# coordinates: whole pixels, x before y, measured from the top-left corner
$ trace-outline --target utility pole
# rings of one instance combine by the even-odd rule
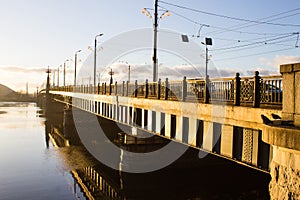
[[[64,63],[63,76],[63,86],[66,86],[66,62],[70,61],[68,58],[67,61],[66,59]]]
[[[157,36],[158,20],[158,0],[155,0],[154,9],[154,25],[153,23],[154,29],[154,39],[153,56],[153,82],[156,82],[158,77],[158,72],[157,65],[158,61],[157,56]]]
[[[81,53],[81,50],[79,50],[75,52],[75,62],[74,60],[75,64],[74,68],[75,66],[74,73],[74,86],[76,86],[76,81],[77,67],[77,55],[80,51]]]
[[[63,86],[65,86],[65,82],[66,70],[66,62],[64,62],[63,75]]]
[[[114,72],[112,71],[112,67],[110,73],[109,71],[110,79],[110,84],[113,84],[113,78]]]
[[[57,73],[57,85],[59,88],[59,70],[61,69],[59,69],[61,66],[62,65],[58,66]]]
[[[55,86],[55,70],[53,70],[53,86]]]
[[[100,34],[99,34],[95,36],[94,45],[94,78],[93,76],[94,80],[94,84],[93,82],[94,86],[93,84],[94,88],[94,92],[96,92],[96,65],[97,51],[97,37],[99,37],[103,35],[102,33]]]
[[[212,39],[210,38],[205,38],[205,44],[204,42],[206,49],[206,58],[205,73],[205,77],[209,76],[208,75],[208,60],[209,62],[208,55],[208,47],[206,46],[210,45],[211,47],[212,43]]]
[[[131,69],[129,64],[128,69],[128,82],[130,82],[130,69]]]

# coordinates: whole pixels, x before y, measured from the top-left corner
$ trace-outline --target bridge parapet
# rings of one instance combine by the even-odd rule
[[[144,98],[179,101],[196,102],[202,102],[206,103],[206,97],[208,97],[208,102],[213,103],[225,103],[238,106],[240,105],[257,107],[266,106],[276,106],[280,108],[282,105],[282,96],[283,92],[282,87],[282,80],[281,76],[266,76],[260,77],[257,71],[253,77],[240,77],[238,72],[234,78],[211,78],[207,83],[202,79],[186,79],[184,76],[183,80],[175,81],[171,81],[167,79],[156,82],[148,82],[147,80],[143,83],[138,83],[136,80],[134,83],[126,82],[110,84],[103,83],[96,86],[87,85],[56,87],[52,87],[51,90],[56,91],[60,91],[81,93],[107,95]]]

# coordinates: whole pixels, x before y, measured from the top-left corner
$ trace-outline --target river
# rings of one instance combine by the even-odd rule
[[[61,146],[56,144],[55,139],[48,135],[49,129],[49,119],[46,121],[42,114],[41,109],[37,107],[35,103],[24,103],[0,102],[0,199],[12,200],[17,199],[196,199],[203,200],[216,199],[269,199],[268,189],[269,175],[227,160],[224,161],[209,155],[206,159],[198,159],[198,150],[190,149],[179,159],[172,164],[162,169],[153,172],[143,173],[127,173],[111,169],[95,159],[87,151],[81,144]],[[209,165],[203,163],[215,163]]]

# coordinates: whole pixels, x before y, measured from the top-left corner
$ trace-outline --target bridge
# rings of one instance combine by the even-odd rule
[[[130,134],[139,137],[139,133],[142,131],[180,143],[220,157],[264,172],[271,173],[272,179],[270,185],[272,198],[282,199],[286,196],[299,197],[299,191],[291,188],[297,188],[299,178],[300,161],[300,63],[281,65],[280,70],[282,76],[269,76],[261,77],[257,71],[253,77],[240,77],[238,73],[232,78],[220,78],[207,81],[199,79],[190,80],[185,77],[179,81],[163,80],[153,83],[147,81],[143,83],[133,82],[135,83],[126,82],[110,84],[103,83],[96,86],[87,85],[58,87],[49,85],[49,75],[46,91],[39,96],[46,96],[46,104],[54,100],[61,103],[81,110],[131,128]],[[284,184],[287,180],[295,180],[288,185]]]

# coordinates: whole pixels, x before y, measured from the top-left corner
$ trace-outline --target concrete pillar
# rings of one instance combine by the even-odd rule
[[[127,121],[126,122],[127,118],[127,107],[126,106],[122,106],[123,118],[122,116],[123,120],[122,120],[125,124]]]
[[[145,121],[147,117],[145,117],[145,109],[142,109],[142,124],[141,125],[142,129],[145,129]],[[146,126],[146,128],[147,128],[147,127]]]
[[[118,114],[119,112],[118,117],[118,121],[121,121],[122,123],[123,111],[123,106],[120,106],[116,109],[118,109]]]
[[[210,151],[212,151],[213,145],[213,122],[204,121],[204,125],[203,142],[203,149]]]
[[[183,129],[182,131],[183,127],[183,117],[181,116],[176,116],[176,132],[175,139],[178,141],[182,142],[182,138],[183,132],[182,134]]]
[[[233,146],[233,126],[223,124],[222,127],[221,144],[221,154],[225,156],[230,157],[232,158]]]
[[[168,138],[172,137],[171,136],[171,114],[167,114],[166,112],[165,117],[165,136]]]
[[[188,144],[194,146],[196,146],[196,136],[198,127],[197,126],[197,119],[189,118],[189,127]]]
[[[280,73],[282,74],[283,94],[283,103],[282,118],[285,120],[293,120],[296,126],[300,126],[300,74],[300,63],[299,63],[294,64],[280,65]]]
[[[108,118],[111,118],[111,115],[112,111],[111,113],[112,109],[112,105],[111,104],[107,104],[108,112],[107,114]]]
[[[161,112],[156,111],[155,116],[156,124],[155,131],[158,135],[160,133],[161,127]]]
[[[252,163],[254,166],[258,166],[258,151],[259,135],[259,131],[257,130],[253,130],[253,143],[252,156],[253,154],[252,159]]]
[[[148,110],[148,120],[147,127],[146,127],[148,131],[152,131],[152,111],[150,110]]]
[[[125,112],[124,113],[125,118],[124,119],[125,121],[124,122],[128,124],[129,124],[129,106],[125,106],[124,109]]]
[[[117,120],[117,114],[116,105],[115,104],[111,104],[112,108],[112,119]]]
[[[257,166],[258,154],[258,144],[259,132],[260,131],[251,129],[245,128],[243,130],[243,144],[242,161]]]

